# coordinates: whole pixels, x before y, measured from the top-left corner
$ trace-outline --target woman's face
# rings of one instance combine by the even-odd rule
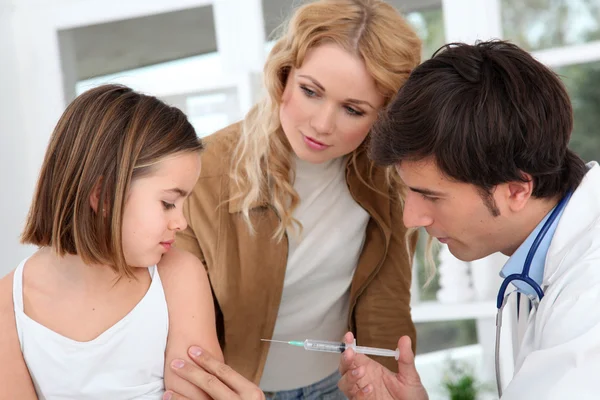
[[[351,153],[364,141],[384,102],[384,98],[377,89],[375,81],[369,74],[363,61],[335,44],[324,44],[308,51],[301,67],[290,71],[284,91],[280,108],[280,118],[283,130],[293,150],[300,159],[317,164]]]

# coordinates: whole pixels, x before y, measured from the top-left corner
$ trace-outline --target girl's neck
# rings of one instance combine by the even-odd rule
[[[60,256],[50,249],[46,248],[40,250],[51,260],[49,265],[56,277],[64,282],[81,287],[90,288],[96,288],[100,290],[113,286],[118,280],[118,275],[110,266],[99,264],[88,264],[84,262],[80,256],[68,254],[63,256]]]

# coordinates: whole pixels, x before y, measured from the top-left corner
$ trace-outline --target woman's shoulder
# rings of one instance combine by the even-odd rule
[[[235,147],[237,145],[241,132],[242,126],[242,122],[237,122],[226,127],[202,139],[203,140],[205,148],[201,154],[201,178],[219,176],[228,173]]]

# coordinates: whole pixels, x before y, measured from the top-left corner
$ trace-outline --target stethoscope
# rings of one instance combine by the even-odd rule
[[[509,275],[505,278],[500,287],[497,298],[496,334],[495,349],[495,364],[497,387],[499,397],[502,397],[502,389],[500,373],[500,340],[502,320],[502,312],[510,295],[518,291],[514,290],[506,294],[507,289],[509,284],[514,281],[521,281],[527,284],[535,291],[535,295],[529,296],[532,303],[536,310],[545,293],[540,286],[529,276],[529,272],[532,261],[539,246],[548,231],[568,202],[573,192],[568,192],[554,209],[537,235],[528,253],[524,263],[522,272]]]

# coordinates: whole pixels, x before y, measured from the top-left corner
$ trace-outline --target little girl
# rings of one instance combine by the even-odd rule
[[[139,94],[124,86],[105,85],[82,94],[69,105],[59,121],[50,140],[22,238],[22,243],[38,245],[40,249],[0,281],[0,399],[161,399],[166,387],[191,399],[203,399],[209,396],[174,374],[165,364],[176,358],[187,360],[187,347],[196,343],[218,358],[223,359],[216,335],[213,300],[205,271],[198,258],[172,247],[176,232],[187,228],[181,207],[199,177],[202,143],[183,113],[153,97]]]

